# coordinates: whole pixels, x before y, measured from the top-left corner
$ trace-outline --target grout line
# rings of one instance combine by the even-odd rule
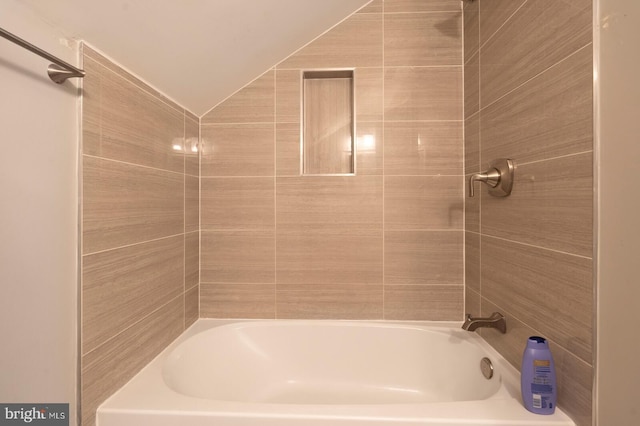
[[[185,234],[180,232],[179,234],[175,234],[148,240],[137,242],[130,244],[110,248],[89,253],[82,254],[82,258],[89,256],[104,253],[111,251],[116,250],[132,247],[139,245],[150,243],[177,237]]]
[[[464,119],[460,119],[456,120],[385,120],[386,123],[460,123],[464,121]],[[371,121],[371,123],[376,123],[380,121],[378,121]]]
[[[479,21],[478,30],[479,34],[478,41],[479,39],[479,44],[478,48],[480,49],[490,41],[520,10],[527,2],[527,0],[524,0],[522,4],[508,17],[505,20],[486,40],[487,41],[482,42],[481,38],[480,29],[480,13],[481,7],[478,8],[479,14],[479,18],[478,23]]]
[[[465,70],[467,69],[466,64],[464,60],[465,52],[465,44],[464,5],[462,5],[462,31],[461,42],[462,46],[461,53],[462,61],[465,66],[462,67],[462,94],[461,99],[463,111],[462,130],[462,171],[465,172],[466,146],[465,139],[467,119],[466,116],[466,106],[465,97],[466,91],[465,78],[466,74]],[[465,181],[466,183],[466,174],[462,181],[462,200],[463,204],[462,225],[462,271],[463,293],[462,295],[463,301],[462,319],[464,320],[466,309],[467,311],[466,289],[467,285],[466,280],[466,216],[467,205]],[[479,49],[477,53],[479,57]]]
[[[593,154],[593,150],[586,150],[588,151],[584,151],[573,153],[571,153],[554,157],[540,159],[527,162],[521,162],[523,163],[517,162],[516,165],[519,166],[525,166],[544,162],[573,157],[574,157],[586,154]]]
[[[270,125],[274,123],[270,121],[256,121],[254,122],[235,122],[213,123],[203,123],[202,126],[215,128],[218,127],[222,128],[223,127],[248,126],[265,125]]]
[[[459,68],[465,65],[462,63],[451,64],[439,65],[400,65],[386,66],[383,61],[383,65],[379,66],[372,66],[368,67],[360,66],[352,67],[359,69],[371,69],[394,68],[408,68],[412,69],[417,68]],[[283,71],[297,71],[306,70],[307,68],[292,67],[290,68],[277,68],[278,70]]]
[[[201,272],[202,232],[202,177],[202,154],[203,150],[201,118],[199,118],[198,123],[198,225],[197,229],[198,233],[198,265],[197,269],[198,273],[197,283],[198,287],[197,319],[201,319]]]
[[[590,47],[593,44],[590,42],[585,45],[577,49],[573,52],[543,70],[520,84],[499,97],[487,105],[483,107],[480,101],[479,107],[480,111],[486,109],[490,107],[511,94],[524,86],[533,80],[539,77],[543,74],[555,67],[568,60],[579,53],[583,50]],[[479,61],[479,78],[481,74],[481,65]],[[479,60],[481,59],[479,56]]]
[[[385,245],[386,241],[385,236],[386,227],[385,226],[385,183],[386,179],[385,168],[385,131],[386,127],[385,122],[386,117],[385,110],[385,78],[386,72],[385,53],[385,3],[383,0],[382,5],[382,62],[382,108],[382,166],[381,164],[382,171],[382,269],[382,319],[386,319],[386,306],[385,302],[386,298],[386,286],[385,253],[386,255]]]
[[[255,125],[271,125],[273,122],[231,122],[227,123],[217,123],[203,124],[203,126],[213,128],[220,127],[218,128],[227,127]],[[463,119],[451,120],[440,119],[436,120],[424,120],[413,119],[409,120],[386,120],[386,122],[391,123],[409,123],[413,122],[420,123],[427,123],[450,122],[460,122],[464,121]],[[381,123],[384,119],[379,119],[377,120],[358,120],[359,123]],[[276,124],[290,124],[299,125],[301,121],[277,121]],[[474,113],[472,116],[476,114]]]
[[[201,176],[201,179],[240,179],[244,178],[259,179],[257,178],[268,179],[273,177],[269,175],[260,175],[250,176],[240,175],[238,176]]]
[[[490,234],[480,234],[481,237],[493,238],[494,239],[519,245],[547,251],[579,258],[587,260],[593,260],[593,257],[586,256],[559,250],[537,245],[527,243],[519,241],[492,235]]]
[[[476,113],[478,117],[477,127],[478,131],[477,141],[478,153],[477,158],[479,162],[477,170],[482,167],[482,149],[481,144],[482,140],[481,135],[481,112],[482,108],[481,89],[481,71],[482,49],[480,44],[481,40],[481,19],[482,1],[480,0],[478,4],[478,27],[477,31],[478,43],[477,59],[478,63],[477,73],[478,101],[478,110]],[[482,315],[482,258],[481,243],[482,221],[482,194],[479,192],[478,199],[478,229],[480,237],[478,239],[478,274],[477,278],[478,282],[479,304],[478,308],[479,310],[478,314]],[[475,117],[474,113],[471,117]],[[465,176],[465,183],[466,181],[466,174]]]
[[[87,154],[83,154],[83,157],[91,158],[101,160],[137,167],[145,168],[146,169],[169,173],[175,174],[179,175],[184,176],[184,172],[175,171],[148,166],[119,160]]]
[[[273,127],[273,142],[274,146],[273,159],[274,164],[273,167],[273,183],[274,187],[273,191],[274,203],[274,236],[273,234],[274,255],[274,316],[276,320],[278,317],[278,312],[277,267],[277,76],[278,70],[274,68],[274,104]]]
[[[270,228],[219,228],[213,229],[201,228],[200,232],[220,232],[218,233],[227,232],[238,232],[257,233],[261,233],[274,232],[274,230]]]
[[[186,156],[183,155],[183,272],[182,276],[183,284],[183,303],[182,307],[183,315],[183,321],[182,332],[186,329],[186,273],[187,269],[186,260],[186,234],[187,208],[186,204],[187,192],[186,165]],[[186,123],[186,113],[183,111],[183,139],[185,142],[187,138]]]
[[[421,14],[419,15],[426,14],[447,14],[458,13],[462,11],[459,7],[458,9],[444,10],[421,11],[394,12],[381,12],[385,15],[410,15]]]

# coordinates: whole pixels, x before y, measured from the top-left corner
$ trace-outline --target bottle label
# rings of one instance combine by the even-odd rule
[[[548,360],[533,360],[534,373],[533,380],[531,384],[531,390],[533,398],[533,407],[539,409],[553,408],[552,397],[553,387],[551,377],[551,362]]]

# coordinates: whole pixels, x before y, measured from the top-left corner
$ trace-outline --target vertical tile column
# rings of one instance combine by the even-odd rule
[[[277,305],[279,318],[382,319],[382,156],[382,10],[380,4],[373,4],[355,14],[276,66],[277,176],[276,184],[277,268]],[[355,77],[356,147],[356,176],[300,176],[300,76],[303,69],[353,68]]]
[[[384,286],[384,319],[460,320],[462,316],[463,298],[463,219],[462,180],[463,168],[462,129],[462,15],[459,2],[413,1],[384,1]]]
[[[197,318],[198,288],[198,190],[197,153],[184,151],[187,138],[197,146],[198,119],[86,45],[83,49],[86,75],[83,88],[82,199],[82,301],[81,372],[82,424],[93,425],[98,405],[125,383]]]
[[[274,187],[275,149],[274,115],[275,105],[275,72],[270,70],[202,117],[201,124],[203,149],[201,163],[201,234],[202,238],[201,289],[201,316],[224,318],[275,318],[275,191]]]

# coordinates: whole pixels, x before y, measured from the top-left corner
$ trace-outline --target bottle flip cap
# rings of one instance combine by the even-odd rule
[[[530,336],[527,342],[527,348],[533,348],[533,349],[537,348],[539,349],[544,348],[548,348],[548,343],[546,339],[542,337],[538,336]]]

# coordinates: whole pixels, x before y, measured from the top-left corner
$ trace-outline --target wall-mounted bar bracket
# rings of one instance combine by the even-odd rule
[[[48,74],[51,80],[58,84],[64,83],[69,78],[77,77],[81,78],[85,76],[85,71],[77,68],[70,64],[54,56],[43,50],[24,40],[5,30],[0,27],[0,36],[54,63],[48,66]]]

